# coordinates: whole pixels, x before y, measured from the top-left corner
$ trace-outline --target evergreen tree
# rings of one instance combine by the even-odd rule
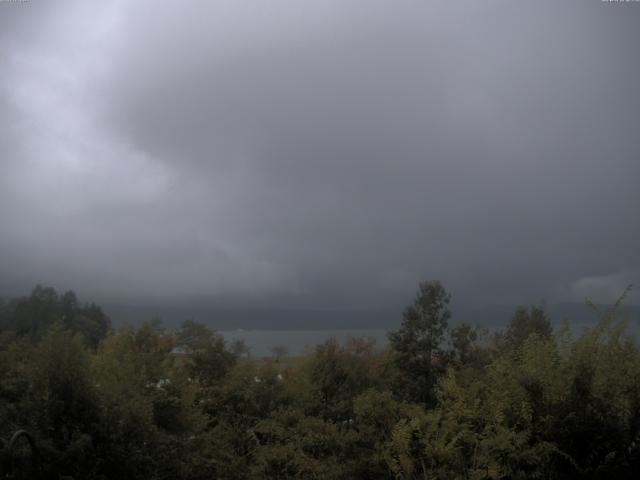
[[[451,296],[438,280],[420,283],[414,302],[405,309],[403,315],[403,321],[400,329],[389,334],[390,344],[396,354],[396,363],[399,370],[404,373],[404,384],[400,386],[401,394],[408,400],[421,402],[432,407],[435,400],[434,393],[434,386],[443,363],[442,344],[451,314],[449,307]]]

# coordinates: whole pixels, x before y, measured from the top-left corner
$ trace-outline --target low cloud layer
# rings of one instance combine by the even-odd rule
[[[0,293],[19,294],[38,282],[76,290],[84,296],[112,301],[196,298],[224,306],[356,308],[389,307],[407,302],[420,279],[440,278],[460,300],[475,305],[538,301],[573,301],[587,295],[609,302],[627,282],[639,282],[640,106],[638,53],[640,6],[593,1],[479,2],[278,1],[261,4],[234,0],[213,2],[0,2]]]

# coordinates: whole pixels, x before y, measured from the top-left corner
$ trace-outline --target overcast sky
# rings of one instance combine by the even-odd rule
[[[640,3],[604,3],[599,0],[533,1],[349,1],[46,1],[0,2],[0,296],[24,293],[37,283],[75,289],[82,297],[115,301],[199,298],[224,306],[376,308],[406,304],[421,279],[440,279],[459,302],[480,305],[546,301],[614,300],[628,282],[640,283]]]

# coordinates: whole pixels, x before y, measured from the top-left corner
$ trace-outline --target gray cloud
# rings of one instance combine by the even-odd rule
[[[610,295],[622,280],[634,281],[640,266],[638,204],[640,103],[637,54],[639,9],[634,5],[612,5],[595,2],[315,2],[281,1],[261,6],[243,2],[85,2],[0,4],[1,48],[0,217],[0,291],[13,292],[41,281],[106,299],[198,296],[225,305],[348,307],[396,306],[408,301],[421,278],[441,278],[460,300],[474,304],[574,299],[583,294]]]

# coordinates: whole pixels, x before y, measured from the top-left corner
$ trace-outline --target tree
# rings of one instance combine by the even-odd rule
[[[183,348],[188,352],[193,353],[204,350],[214,342],[215,336],[214,332],[205,325],[193,320],[184,320],[181,324],[177,332],[177,345]]]
[[[279,362],[288,355],[288,350],[286,346],[282,345],[275,345],[271,350],[272,353],[276,362]]]
[[[0,305],[0,330],[12,331],[15,335],[37,339],[51,326],[57,322],[73,333],[80,333],[83,337],[85,343],[93,349],[106,337],[111,327],[110,320],[96,304],[81,306],[74,291],[68,291],[60,296],[54,288],[37,285],[29,296],[15,299],[4,306]]]
[[[230,345],[230,351],[238,357],[245,357],[243,356],[249,357],[251,353],[250,349],[247,345],[245,341],[241,339],[237,339],[232,341]]]
[[[373,343],[363,343],[355,348],[353,341],[345,347],[341,347],[335,338],[330,338],[322,344],[317,346],[314,354],[307,364],[309,379],[320,400],[319,412],[324,419],[336,422],[348,422],[353,415],[353,398],[371,387],[373,383],[371,363],[374,357],[372,349]]]
[[[31,388],[38,403],[37,408],[30,413],[34,418],[37,431],[46,435],[45,439],[38,441],[42,450],[44,463],[50,466],[57,472],[81,477],[97,463],[94,451],[94,430],[100,419],[98,393],[93,381],[89,353],[85,350],[81,336],[64,329],[60,323],[55,323],[45,332],[41,341],[33,352]]]
[[[535,334],[544,339],[550,338],[553,332],[551,323],[542,306],[538,307],[532,306],[528,309],[522,306],[517,308],[507,327],[504,337],[504,344],[509,348],[519,348],[530,335]]]
[[[403,315],[403,321],[400,329],[389,334],[390,345],[395,352],[396,365],[404,375],[404,385],[400,386],[401,394],[408,400],[421,402],[431,406],[435,399],[433,391],[439,368],[443,361],[441,346],[451,313],[449,307],[451,296],[439,281],[427,281],[420,284],[414,302],[405,309]]]
[[[491,355],[485,342],[488,332],[486,329],[477,326],[473,327],[466,323],[461,323],[450,331],[450,342],[452,350],[449,353],[449,358],[457,368],[464,368],[472,370],[482,368],[490,362]]]
[[[205,325],[188,319],[182,323],[177,335],[177,346],[182,348],[188,354],[188,362],[186,366],[190,376],[205,384],[213,384],[220,380],[236,362],[237,358],[235,354],[227,349],[223,337],[215,333]]]

